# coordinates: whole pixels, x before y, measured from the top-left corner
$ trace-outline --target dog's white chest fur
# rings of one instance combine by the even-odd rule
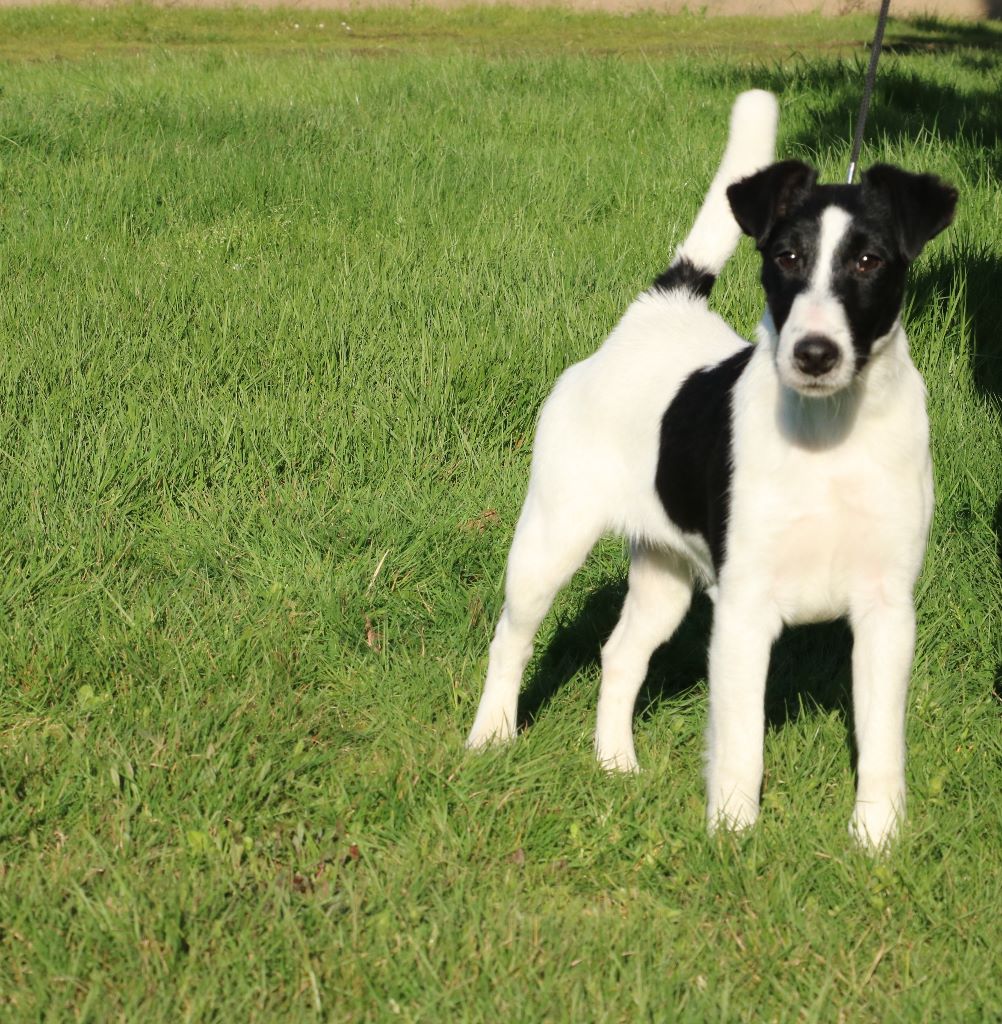
[[[908,358],[903,332],[898,328],[889,345],[894,347],[851,394],[828,400],[808,399],[783,391],[769,362],[768,342],[764,337],[736,391],[734,417],[734,472],[731,502],[731,534],[744,540],[733,546],[725,568],[729,584],[759,592],[759,600],[776,608],[784,623],[828,620],[882,599],[884,589],[915,578],[932,512],[932,484],[923,383]]]

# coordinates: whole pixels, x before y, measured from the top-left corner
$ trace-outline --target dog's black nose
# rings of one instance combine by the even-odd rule
[[[830,371],[839,362],[840,354],[838,347],[832,340],[820,335],[810,335],[795,343],[793,350],[793,362],[800,371],[810,376],[820,376]]]

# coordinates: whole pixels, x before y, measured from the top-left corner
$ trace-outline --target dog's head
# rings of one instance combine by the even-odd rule
[[[754,238],[763,258],[761,278],[775,331],[775,359],[781,382],[804,395],[823,397],[841,391],[879,352],[899,316],[907,269],[926,243],[952,222],[958,192],[934,176],[913,174],[889,165],[876,164],[863,174],[861,185],[817,185],[817,171],[800,161],[783,161],[729,186],[727,194],[734,216],[743,231]]]

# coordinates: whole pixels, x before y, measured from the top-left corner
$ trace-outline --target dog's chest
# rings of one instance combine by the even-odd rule
[[[763,590],[763,598],[775,603],[785,621],[793,623],[828,619],[846,614],[854,605],[893,590],[910,589],[920,566],[932,508],[931,473],[922,422],[903,437],[899,428],[885,438],[877,431],[863,431],[826,450],[803,449],[776,440],[735,465],[733,508],[728,547],[730,575],[737,573]]]

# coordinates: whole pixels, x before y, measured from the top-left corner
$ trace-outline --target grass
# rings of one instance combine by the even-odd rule
[[[626,564],[621,543],[604,543],[547,618],[525,689],[530,728],[512,749],[474,758],[461,751],[480,688],[508,542],[524,489],[534,415],[559,371],[592,350],[684,233],[716,163],[732,94],[753,83],[782,92],[781,154],[812,159],[835,181],[846,162],[864,51],[832,57],[832,38],[866,39],[867,20],[740,22],[501,12],[351,12],[370,37],[396,40],[382,60],[344,42],[303,45],[287,26],[322,15],[131,8],[0,10],[0,345],[0,564],[0,1010],[11,1020],[693,1020],[861,1021],[986,1020],[1002,1005],[996,953],[1002,944],[1002,740],[999,728],[1000,454],[1000,34],[996,28],[898,21],[881,73],[865,155],[947,175],[962,191],[959,221],[916,265],[907,317],[915,358],[929,384],[939,509],[918,594],[919,636],[909,713],[911,823],[891,856],[873,862],[847,840],[853,785],[846,736],[847,637],[841,627],[796,631],[779,643],[772,672],[764,815],[747,839],[709,841],[703,833],[701,772],[707,608],[702,603],[654,666],[636,720],[641,777],[606,778],[590,759],[599,645],[616,618]],[[745,333],[759,315],[754,254],[744,246],[715,291],[714,304]],[[700,41],[671,52],[647,40],[689,33]]]
[[[420,7],[379,9],[348,6],[343,12],[303,9],[197,9],[125,3],[82,10],[73,7],[49,5],[0,12],[0,57],[39,60],[184,52],[325,57],[350,54],[394,57],[406,54],[442,55],[463,52],[480,56],[581,55],[657,57],[699,54],[713,58],[754,57],[770,61],[795,55],[866,56],[875,21],[870,14],[852,14],[836,19],[806,14],[776,18],[709,18],[697,12],[666,17],[642,12],[624,16],[594,12],[585,17],[575,12],[494,7],[447,10]],[[884,44],[891,50],[935,52],[960,45],[990,50],[1002,47],[1002,35],[994,24],[950,23],[930,18],[889,22]]]

